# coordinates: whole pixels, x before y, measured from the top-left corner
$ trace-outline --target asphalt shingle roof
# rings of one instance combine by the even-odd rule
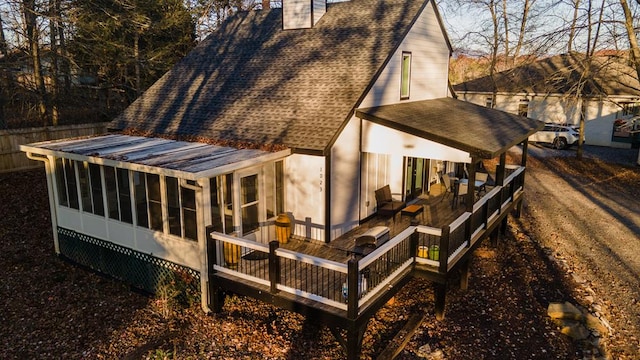
[[[279,144],[295,149],[322,152],[326,150],[421,11],[429,1],[385,0],[353,0],[329,5],[326,13],[312,29],[282,30],[282,9],[244,12],[234,15],[167,73],[111,123],[111,128],[121,130],[130,129],[148,134],[178,136],[192,136],[222,141],[257,144]]]
[[[493,80],[487,76],[461,83],[453,86],[454,91],[485,92],[491,92],[495,91],[508,93],[567,94],[575,93],[580,82],[584,85],[582,92],[583,96],[620,95],[640,95],[640,87],[635,70],[629,65],[623,56],[594,56],[589,73],[594,74],[588,81],[584,81],[586,63],[584,54],[572,53],[550,57],[495,74]]]
[[[524,117],[450,98],[438,99],[403,103],[356,110],[357,116],[385,126],[468,152],[473,156],[490,159],[504,152],[513,146],[523,141],[538,130],[544,127],[544,123],[537,120]]]

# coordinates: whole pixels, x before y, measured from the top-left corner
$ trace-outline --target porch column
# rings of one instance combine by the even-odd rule
[[[506,164],[506,152],[505,152],[501,154],[500,155],[500,161],[498,166],[496,170],[496,178],[495,183],[498,187],[504,185],[505,174]]]
[[[472,162],[469,164],[468,173],[469,178],[468,181],[466,199],[466,212],[473,212],[473,207],[475,199],[475,189],[476,169],[476,165],[479,160],[477,157],[472,157]]]

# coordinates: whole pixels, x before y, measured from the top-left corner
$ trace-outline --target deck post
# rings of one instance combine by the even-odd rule
[[[443,320],[445,315],[446,288],[447,287],[446,283],[435,283],[435,312],[437,320]]]
[[[417,249],[419,241],[419,234],[416,228],[414,231],[410,236],[410,257],[415,258],[417,254]],[[411,222],[411,226],[417,226],[418,224],[417,220],[413,219]],[[415,265],[415,260],[414,263]]]
[[[438,272],[445,275],[448,271],[448,261],[449,253],[448,255],[449,247],[450,225],[445,225],[442,230],[440,241],[439,256],[439,267]]]
[[[212,311],[217,313],[221,312],[224,304],[224,299],[225,295],[221,288],[211,281],[212,275],[216,272],[214,267],[217,257],[217,251],[216,242],[211,235],[214,231],[214,227],[210,225],[206,227],[207,266],[209,278],[207,282],[208,286],[209,307]]]
[[[355,319],[358,314],[359,283],[358,263],[358,259],[354,255],[348,260],[347,287],[347,319]]]
[[[496,171],[496,175],[495,184],[499,186],[505,185],[504,184],[505,173],[506,159],[506,153],[502,153],[501,155],[500,153],[500,161],[497,167]]]
[[[498,246],[499,238],[499,229],[496,227],[490,234],[490,242],[491,246],[495,248]]]
[[[281,280],[281,269],[279,260],[276,254],[276,251],[279,247],[279,242],[276,240],[272,240],[274,241],[269,242],[269,271],[270,287],[270,291],[273,295],[278,292],[277,286]]]
[[[461,264],[460,271],[460,289],[462,290],[466,290],[468,289],[468,285],[470,273],[470,260],[466,260]]]
[[[356,360],[360,359],[360,355],[362,347],[362,343],[365,331],[366,331],[368,320],[363,324],[350,326],[347,330],[346,352],[348,360]]]

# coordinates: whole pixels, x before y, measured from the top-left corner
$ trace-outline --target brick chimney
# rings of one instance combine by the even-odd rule
[[[314,26],[324,14],[326,11],[326,0],[282,0],[283,24],[283,30],[310,28]]]

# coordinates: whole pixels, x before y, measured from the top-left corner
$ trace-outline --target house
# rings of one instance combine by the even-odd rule
[[[627,148],[640,145],[640,121],[635,118],[640,112],[640,86],[635,69],[629,65],[628,54],[620,53],[595,55],[592,59],[591,66],[587,66],[587,61],[584,54],[574,53],[553,56],[495,74],[493,78],[487,76],[461,83],[453,86],[460,99],[478,104],[551,123],[579,126],[581,114],[585,117],[584,134],[587,143],[594,145]]]
[[[449,98],[448,64],[451,48],[434,1],[356,0],[325,5],[322,1],[285,0],[282,9],[241,12],[231,17],[111,123],[114,132],[102,136],[32,144],[22,147],[29,157],[45,162],[57,253],[150,290],[167,269],[198,277],[204,310],[220,311],[224,292],[233,291],[311,316],[332,328],[347,330],[346,348],[349,358],[356,358],[368,319],[415,274],[435,279],[438,284],[438,317],[442,319],[447,278],[452,271],[468,269],[468,257],[481,240],[506,225],[506,216],[522,202],[528,136],[542,127],[541,122]],[[387,188],[397,201],[416,202],[419,196],[440,189],[440,175],[466,167],[469,184],[475,184],[476,170],[486,159],[496,159],[495,187],[477,200],[472,190],[454,212],[446,201],[436,202],[448,216],[438,224],[414,224],[403,229],[401,213],[384,219],[388,227],[367,228],[369,236],[379,241],[373,253],[358,252],[350,235],[377,218],[376,190]],[[507,164],[505,152],[517,144],[524,144],[521,164]],[[417,256],[418,247],[432,250],[431,258]],[[392,230],[386,243],[380,238]]]

